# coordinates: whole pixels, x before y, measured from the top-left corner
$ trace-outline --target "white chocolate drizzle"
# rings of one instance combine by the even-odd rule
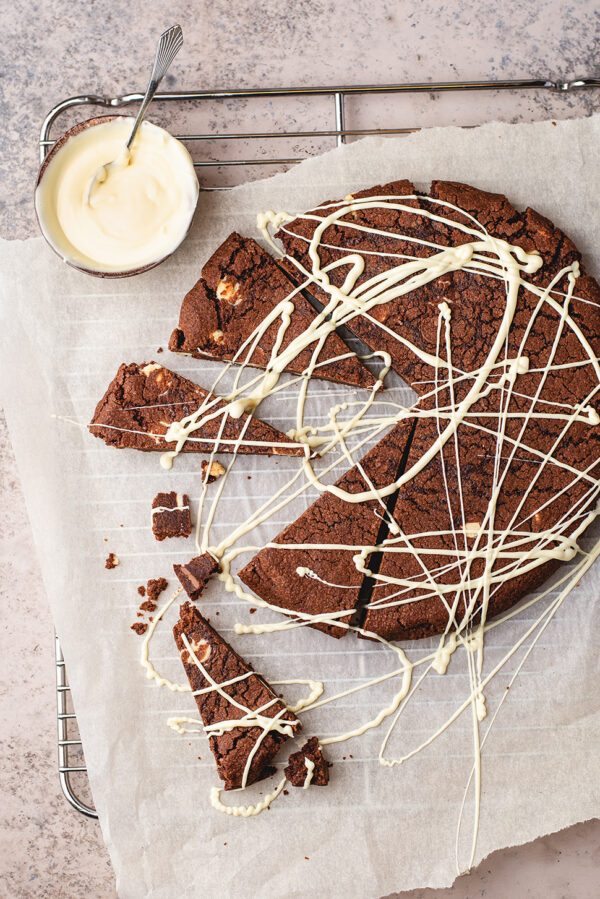
[[[313,777],[315,765],[313,761],[305,755],[304,758],[304,762],[306,769],[306,774],[305,779],[303,783],[302,789],[307,789],[311,782]]]
[[[284,777],[273,791],[267,794],[260,802],[255,805],[249,806],[228,806],[222,803],[220,798],[222,790],[217,787],[211,788],[210,795],[210,802],[213,808],[222,813],[236,817],[251,817],[256,815],[268,808],[284,789],[287,779]]]
[[[475,858],[481,794],[481,750],[508,692],[488,719],[486,688],[522,646],[530,653],[577,582],[600,554],[600,542],[585,552],[579,538],[597,516],[600,485],[593,464],[583,471],[560,457],[560,443],[574,423],[594,429],[600,422],[596,406],[600,389],[600,363],[571,310],[591,300],[577,296],[578,262],[562,268],[545,288],[527,279],[542,267],[543,257],[490,235],[477,220],[449,202],[412,196],[352,198],[345,204],[328,204],[303,217],[316,225],[307,243],[310,269],[288,257],[304,281],[276,306],[222,370],[200,410],[170,426],[165,439],[176,442],[176,448],[162,457],[167,468],[204,422],[220,415],[222,420],[253,412],[265,398],[297,390],[295,423],[287,435],[305,446],[305,457],[294,475],[217,544],[211,538],[212,525],[235,455],[209,508],[205,510],[206,484],[202,487],[197,527],[198,550],[210,552],[221,563],[219,578],[227,592],[253,606],[277,612],[277,620],[235,624],[236,634],[271,634],[324,622],[373,638],[392,661],[388,673],[362,679],[358,685],[328,696],[323,682],[311,679],[272,682],[307,684],[310,695],[287,709],[304,714],[390,682],[394,695],[357,726],[318,740],[324,746],[358,738],[387,722],[379,753],[379,765],[391,770],[423,751],[470,709],[473,740],[473,762],[460,809],[457,833],[457,871],[469,870]],[[270,544],[280,550],[353,550],[356,570],[375,579],[369,609],[386,609],[435,597],[446,603],[449,624],[433,652],[411,647],[410,656],[398,646],[345,620],[354,610],[311,615],[269,604],[244,590],[231,569],[241,555],[262,548],[244,543],[247,535],[309,490],[327,491],[348,503],[377,502],[376,515],[389,525],[389,534],[380,545]],[[337,326],[351,324],[361,316],[431,367],[434,373],[412,409],[380,397],[380,389],[392,362],[388,353],[378,353],[383,364],[377,382],[364,398],[332,404],[325,423],[304,420],[310,381],[323,343]],[[462,371],[453,358],[453,311],[451,299],[439,302],[436,353],[424,350],[373,317],[376,307],[409,294],[449,272],[459,272],[503,282],[506,299],[502,317],[484,361],[473,371]],[[434,419],[437,435],[427,450],[395,480],[376,489],[363,474],[368,488],[352,494],[324,480],[341,460],[353,466],[363,450],[404,418]],[[465,665],[470,687],[446,721],[413,749],[394,759],[386,753],[399,718],[426,677],[444,676],[451,662]],[[385,501],[439,457],[448,509],[460,511],[460,521],[453,531],[406,533],[388,513]],[[323,267],[319,253],[326,230],[333,224],[350,232],[362,231],[429,247],[431,256],[392,254],[388,271],[361,281],[368,252],[348,247],[346,255]],[[494,477],[486,513],[475,520],[465,507],[458,444],[458,429],[472,428],[495,438]],[[456,230],[460,244],[442,247],[407,235],[387,232],[359,223],[357,211],[383,208],[420,216]],[[556,583],[490,622],[487,618],[488,604],[503,584],[553,559],[574,564]],[[555,500],[575,484],[586,490],[550,529],[538,528],[549,499],[525,519],[522,508],[542,474],[552,467],[570,476],[570,483],[558,491]],[[496,526],[497,503],[511,462],[521,453],[531,465],[531,479],[507,527]],[[321,288],[329,300],[308,328],[281,350],[299,289],[313,284]],[[525,618],[520,635],[502,658],[485,671],[484,654],[487,633],[539,604],[544,608],[531,623]],[[590,393],[571,402],[541,396],[549,375],[588,367],[596,382]],[[277,339],[265,371],[241,385],[240,378],[263,332],[278,321]],[[372,572],[368,562],[374,550],[416,560],[419,576],[396,577]],[[532,365],[527,340],[536,318],[543,310],[553,314],[546,364]],[[508,340],[520,292],[528,292],[537,304],[516,352],[508,354]],[[562,423],[560,434],[546,453],[527,442],[527,424],[540,418]],[[260,813],[284,790],[285,778],[258,805],[229,807],[222,804],[218,787],[211,790],[211,805],[225,814],[246,817]],[[261,710],[203,730],[216,733],[241,724],[285,731],[286,725]],[[270,234],[298,217],[271,211],[258,215],[257,226],[273,251],[282,255]],[[469,790],[473,789],[472,840],[466,865],[460,860],[459,839]],[[234,362],[240,368],[223,410],[214,412],[214,390]],[[305,372],[282,383],[279,377],[291,360],[311,346],[313,359]],[[576,335],[582,357],[556,362],[564,333]],[[145,641],[147,676],[173,690],[186,689],[159,676],[148,661],[147,644],[172,599],[160,612]],[[295,574],[343,589],[348,585],[331,583],[316,565],[299,567]],[[500,412],[477,412],[477,401],[498,394]],[[445,468],[450,461],[458,470],[458,494],[452,498]],[[440,534],[452,538],[451,548],[431,548],[426,539]],[[168,721],[179,733],[195,732],[182,727],[199,721],[182,717]],[[347,273],[341,287],[332,284],[328,274],[342,266]],[[525,392],[522,379],[528,374],[539,374],[538,387]],[[529,402],[526,411],[508,410],[511,396]],[[431,556],[446,560],[438,570],[427,566]],[[306,788],[314,773],[306,760]],[[462,214],[460,223],[445,216],[447,212]],[[243,428],[234,450],[245,444]],[[315,460],[327,457],[317,475]],[[506,428],[517,421],[517,431]],[[418,199],[419,208],[407,204]]]

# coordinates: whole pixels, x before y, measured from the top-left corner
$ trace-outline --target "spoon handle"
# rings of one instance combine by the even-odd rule
[[[130,149],[138,129],[160,83],[183,43],[182,28],[176,24],[164,32],[159,39],[150,80],[143,100],[137,115],[130,135],[126,145],[127,149]]]

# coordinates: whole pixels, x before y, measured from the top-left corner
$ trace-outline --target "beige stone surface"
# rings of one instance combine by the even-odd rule
[[[594,0],[489,3],[383,2],[300,0],[215,2],[82,0],[13,1],[0,4],[3,56],[0,90],[0,235],[20,239],[36,233],[31,198],[37,163],[39,126],[48,109],[69,95],[92,92],[110,96],[143,89],[156,36],[165,27],[179,20],[186,42],[168,77],[168,88],[208,88],[529,77],[565,79],[596,72],[600,19]],[[3,418],[0,422],[0,856],[0,897],[108,897],[114,895],[114,881],[97,823],[73,811],[61,795],[56,769],[56,730],[52,627],[14,461]],[[586,899],[597,896],[600,879],[600,822],[594,820],[522,847],[496,852],[449,890],[403,893],[412,899],[533,897]],[[522,95],[471,94],[468,98],[422,94],[415,100],[350,105],[350,124],[405,125],[571,117],[600,109],[600,93],[539,94]],[[325,127],[331,110],[302,103],[274,105],[259,113],[249,104],[224,103],[205,116],[206,128]],[[307,145],[299,142],[289,152],[305,153]],[[256,145],[256,157],[268,150]]]

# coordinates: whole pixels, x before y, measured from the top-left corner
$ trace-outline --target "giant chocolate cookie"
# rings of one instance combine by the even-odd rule
[[[577,540],[595,516],[599,490],[600,288],[584,270],[579,253],[567,236],[531,208],[519,213],[505,197],[455,183],[434,181],[428,195],[419,194],[408,181],[379,186],[326,204],[285,224],[277,233],[288,255],[286,270],[301,285],[309,272],[314,300],[328,303],[333,296],[348,307],[343,322],[372,349],[387,351],[395,369],[420,396],[409,416],[364,459],[369,475],[393,514],[394,524],[387,532],[373,497],[357,467],[338,481],[336,493],[324,492],[304,515],[275,539],[275,544],[257,554],[240,574],[259,596],[287,610],[322,615],[318,625],[339,637],[342,631],[325,614],[344,610],[346,624],[353,613],[367,632],[393,639],[410,639],[444,631],[449,624],[460,629],[505,610],[546,580],[559,564],[578,554]],[[375,579],[365,580],[354,557],[362,549]],[[310,543],[310,550],[282,546]]]

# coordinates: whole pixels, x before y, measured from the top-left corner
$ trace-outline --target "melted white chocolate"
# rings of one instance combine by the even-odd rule
[[[302,789],[307,789],[311,782],[313,777],[315,765],[313,761],[305,755],[304,760],[306,770],[306,774]]]
[[[57,253],[73,264],[97,272],[128,272],[163,259],[179,245],[189,228],[197,201],[199,188],[192,159],[183,145],[166,131],[146,121],[142,123],[130,151],[124,149],[132,127],[132,118],[120,117],[110,121],[102,121],[67,139],[51,158],[36,190],[35,204],[42,231]],[[90,184],[95,174],[111,160],[115,161],[89,195]]]
[[[222,790],[214,786],[210,792],[210,803],[216,810],[228,815],[236,817],[251,817],[256,815],[268,808],[273,801],[280,795],[285,786],[287,779],[284,777],[273,791],[269,793],[258,803],[252,806],[227,806],[221,802],[220,798]]]

